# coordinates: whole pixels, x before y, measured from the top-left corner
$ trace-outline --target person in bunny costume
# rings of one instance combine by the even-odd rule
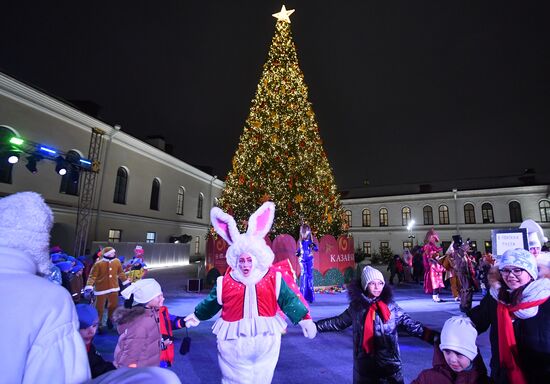
[[[271,383],[280,350],[282,332],[286,329],[286,322],[276,314],[278,306],[292,322],[301,326],[304,336],[311,339],[316,336],[317,331],[306,307],[284,281],[280,273],[271,267],[275,255],[263,239],[268,233],[274,220],[275,206],[273,202],[265,202],[249,219],[246,233],[240,234],[233,218],[215,206],[211,211],[211,221],[215,231],[230,244],[225,256],[231,271],[219,277],[209,296],[196,306],[194,312],[184,319],[188,327],[197,326],[201,320],[208,320],[221,310],[221,315],[213,327],[213,333],[217,335],[218,360],[222,375],[222,383]]]

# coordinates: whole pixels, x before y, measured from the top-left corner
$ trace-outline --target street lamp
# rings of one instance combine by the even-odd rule
[[[408,237],[410,240],[411,247],[412,249],[414,239],[415,237],[412,232],[413,228],[415,224],[415,219],[411,220],[407,226],[407,230],[409,231],[409,235]]]

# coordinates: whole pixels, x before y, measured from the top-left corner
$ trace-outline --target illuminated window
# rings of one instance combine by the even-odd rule
[[[388,226],[388,210],[385,208],[381,208],[379,211],[379,225],[382,227]]]
[[[539,209],[541,218],[541,222],[550,222],[550,202],[546,200],[542,200],[539,204]]]
[[[370,256],[372,254],[371,251],[371,242],[365,242],[367,241],[363,242],[363,251],[365,254]]]
[[[177,206],[176,213],[179,215],[183,215],[184,213],[184,206],[185,188],[182,186],[181,185],[178,189],[177,202]]]
[[[111,243],[117,243],[121,241],[121,235],[122,231],[118,229],[110,229],[108,233],[108,242]]]
[[[362,214],[362,226],[365,227],[370,227],[371,225],[371,214],[369,209],[363,209]]]
[[[203,193],[199,193],[197,208],[197,218],[202,218],[203,216],[203,207],[204,197]]]
[[[346,210],[344,214],[345,214],[345,220],[349,228],[350,227],[352,226],[352,214],[351,210]]]
[[[146,235],[146,243],[155,243],[156,241],[156,232],[147,232]]]
[[[403,226],[407,226],[409,223],[411,219],[411,210],[409,207],[405,207],[403,208],[402,209],[402,224]]]
[[[441,205],[439,208],[439,224],[449,224],[449,210],[447,206],[445,205]]]
[[[196,236],[195,239],[195,253],[196,255],[200,253],[200,236]]]

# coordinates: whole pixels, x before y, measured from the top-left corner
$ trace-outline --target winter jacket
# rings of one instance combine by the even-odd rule
[[[130,366],[135,367],[156,367],[160,366],[161,340],[158,309],[150,308],[140,305],[129,308],[118,308],[113,314],[113,319],[117,326],[119,337],[114,356],[114,364],[117,368]]]
[[[542,383],[547,381],[550,376],[550,299],[543,304],[539,306],[538,314],[532,318],[524,319],[515,319],[513,325],[519,356],[519,364],[529,383]],[[488,293],[482,300],[478,306],[473,308],[468,314],[480,334],[490,328],[490,339],[492,356],[490,361],[491,377],[498,383],[508,383],[506,372],[500,365],[499,360],[497,306],[497,301]]]
[[[2,262],[0,266],[0,306],[2,310],[0,317],[0,327],[2,334],[0,345],[0,360],[3,368],[0,377],[0,383],[10,384],[15,383],[81,383],[90,378],[90,371],[84,343],[79,333],[79,323],[74,304],[67,290],[45,278],[37,276],[36,264],[31,256],[18,250],[0,246],[0,258]]]
[[[393,301],[391,289],[386,285],[378,299],[386,304],[391,313],[389,320],[384,324],[378,314],[376,314],[374,327],[375,351],[373,355],[367,355],[362,347],[365,318],[369,308],[374,300],[367,297],[361,287],[360,281],[356,280],[349,285],[348,290],[350,301],[348,308],[341,314],[337,316],[317,321],[316,325],[319,332],[340,331],[350,326],[353,326],[353,343],[354,371],[353,380],[355,384],[386,378],[391,378],[398,382],[403,382],[402,370],[397,331],[398,326],[404,327],[410,334],[420,337],[424,335],[424,329],[421,323],[413,320]]]
[[[106,372],[116,369],[113,363],[104,360],[100,353],[97,350],[93,343],[88,346],[88,359],[91,370],[92,378],[96,378]]]
[[[434,346],[433,367],[430,369],[423,370],[416,379],[411,382],[411,384],[487,384],[491,382],[487,374],[487,369],[478,350],[478,354],[473,361],[471,369],[463,371],[458,373],[453,371],[446,362],[443,353],[440,349],[439,342]]]

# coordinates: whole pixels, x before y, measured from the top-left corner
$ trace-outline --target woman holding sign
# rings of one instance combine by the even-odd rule
[[[550,295],[550,279],[538,279],[537,263],[535,257],[526,250],[519,248],[505,251],[498,263],[498,270],[489,275],[490,290],[477,307],[473,308],[468,314],[480,334],[490,328],[490,338],[492,354],[490,363],[491,376],[496,383],[511,383],[516,384],[545,382],[550,374]]]

